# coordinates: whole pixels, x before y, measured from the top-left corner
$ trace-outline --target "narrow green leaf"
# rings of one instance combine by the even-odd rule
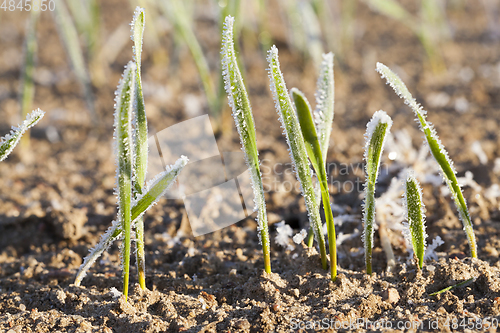
[[[222,44],[222,61],[223,75],[229,104],[232,109],[235,122],[240,138],[241,144],[245,155],[245,159],[251,175],[251,179],[254,196],[254,200],[258,213],[257,217],[259,233],[259,238],[263,248],[265,271],[271,274],[270,249],[270,244],[266,210],[264,192],[259,163],[254,120],[249,99],[238,64],[234,48],[233,31],[234,18],[228,15],[225,20]]]
[[[134,198],[141,194],[145,182],[147,170],[148,148],[148,138],[147,119],[145,110],[145,106],[142,88],[141,73],[141,59],[145,21],[145,13],[143,8],[137,7],[135,11],[133,20],[131,24],[131,38],[134,43],[133,49],[134,53],[134,59],[136,63],[136,82],[135,97],[134,120],[135,125],[134,132],[135,165],[134,174]],[[141,217],[135,222],[136,240],[136,262],[138,270],[138,275],[139,283],[142,289],[146,289],[145,280],[145,263],[144,240],[144,223]]]
[[[408,235],[404,236],[409,238],[409,242],[412,244],[413,250],[418,260],[418,266],[422,270],[425,251],[427,235],[425,231],[425,207],[422,201],[422,192],[418,182],[415,177],[412,171],[409,171],[405,183],[405,190],[403,198],[403,202],[406,209],[406,218],[408,222],[407,226],[408,228]]]
[[[334,57],[332,53],[323,54],[323,60],[321,64],[319,76],[317,82],[316,95],[316,107],[314,111],[314,120],[324,164],[326,169],[326,162],[334,114],[334,87],[333,64],[333,59]],[[310,247],[313,245],[314,233],[311,226],[306,244]],[[317,182],[315,184],[315,191],[318,203],[320,202],[321,195],[321,189]]]
[[[91,119],[94,124],[98,123],[97,115],[94,106],[94,100],[89,76],[86,68],[82,50],[79,43],[79,37],[72,19],[63,1],[59,1],[55,7],[55,10],[52,12],[56,23],[58,32],[67,52],[75,74],[82,87],[88,109],[90,113]]]
[[[314,111],[314,120],[324,163],[326,163],[327,156],[330,140],[334,115],[334,62],[333,64],[334,56],[332,52],[327,54],[323,54],[323,61],[321,64],[319,76],[317,81],[316,102],[316,108]]]
[[[456,171],[450,158],[439,138],[436,131],[431,123],[426,121],[426,112],[422,107],[413,97],[401,79],[385,65],[377,62],[377,70],[381,76],[387,80],[387,82],[414,112],[417,117],[420,124],[420,128],[424,133],[427,142],[432,154],[440,167],[441,173],[445,181],[449,188],[455,203],[467,237],[472,257],[477,259],[477,246],[472,223],[466,203],[460,186],[456,177]]]
[[[366,165],[365,168],[366,173],[365,194],[365,200],[363,206],[363,221],[364,227],[363,240],[365,248],[365,261],[367,274],[372,274],[372,255],[375,215],[375,187],[378,174],[383,147],[386,138],[392,125],[392,119],[382,110],[375,112],[367,126],[367,130],[365,136],[366,139],[364,156]]]
[[[210,72],[207,60],[193,30],[184,2],[179,0],[171,0],[169,1],[160,1],[161,8],[174,26],[178,34],[187,45],[192,55],[203,85],[210,109],[215,118],[219,118],[220,107],[215,88]]]
[[[33,100],[35,91],[33,79],[35,68],[35,60],[37,49],[36,28],[40,11],[31,11],[27,29],[24,50],[24,64],[22,69],[21,78],[21,118],[25,119],[32,107]],[[22,141],[21,146],[29,146],[30,137],[29,132],[20,140]]]
[[[27,130],[35,125],[43,117],[45,113],[39,109],[38,109],[27,115],[27,116],[23,123],[17,127],[12,127],[10,133],[0,138],[0,162],[7,158],[14,148],[18,143],[22,136]]]
[[[456,288],[469,285],[470,283],[475,281],[475,277],[468,279],[457,284],[450,286],[438,291],[431,294],[430,295],[430,296],[434,296],[445,292]]]
[[[144,187],[142,191],[143,194],[138,199],[133,202],[131,212],[131,218],[132,222],[136,222],[140,217],[162,197],[175,181],[183,167],[187,164],[188,159],[183,156],[172,166],[167,168],[167,170],[159,174]],[[113,221],[112,225],[102,237],[97,245],[89,251],[89,255],[85,258],[83,263],[80,268],[75,280],[75,285],[80,285],[87,272],[100,255],[116,240],[122,235],[122,229],[120,221]]]
[[[374,10],[386,16],[396,20],[408,26],[413,29],[416,29],[416,23],[412,15],[403,7],[395,0],[365,0],[366,3]]]
[[[326,171],[318,138],[312,117],[310,105],[302,92],[295,88],[291,88],[291,93],[297,113],[308,156],[318,177],[321,190],[321,194],[328,232],[329,245],[331,264],[331,277],[332,281],[336,281],[337,271],[336,239],[334,221],[330,201]]]
[[[297,116],[293,107],[280,67],[277,48],[274,46],[269,50],[267,59],[269,66],[268,73],[269,71],[270,86],[277,112],[290,148],[290,154],[297,178],[301,185],[303,194],[308,212],[310,221],[313,226],[316,238],[319,244],[323,269],[327,268],[326,250],[321,219],[317,208],[318,206],[311,177],[306,147]]]
[[[116,150],[117,178],[118,214],[121,225],[124,235],[123,245],[121,249],[121,253],[123,272],[123,294],[127,297],[128,291],[131,244],[131,201],[134,152],[133,147],[132,122],[134,109],[136,74],[136,66],[134,62],[129,62],[126,67],[121,81],[117,90],[115,102],[115,128]]]

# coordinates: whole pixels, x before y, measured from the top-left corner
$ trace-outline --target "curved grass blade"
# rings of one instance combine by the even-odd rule
[[[297,178],[301,185],[303,194],[311,223],[313,225],[316,238],[319,244],[322,264],[323,268],[327,270],[327,263],[326,250],[321,219],[317,208],[318,206],[312,182],[306,148],[300,126],[282,75],[278,58],[278,50],[274,45],[268,52],[267,60],[269,64],[268,72],[270,81],[270,87],[278,114],[290,149],[290,154]]]
[[[148,158],[148,138],[147,119],[145,110],[145,106],[142,88],[141,73],[141,59],[145,21],[145,14],[144,9],[137,7],[135,11],[133,20],[131,24],[131,38],[134,43],[133,49],[134,53],[134,59],[136,63],[136,82],[135,97],[134,120],[135,125],[134,132],[135,167],[134,182],[134,198],[141,194],[146,178]],[[144,240],[144,222],[141,217],[135,222],[136,242],[136,261],[138,272],[138,278],[139,284],[142,289],[146,289],[145,278],[145,263]]]
[[[131,218],[132,222],[136,222],[148,209],[158,202],[158,201],[175,181],[183,167],[187,164],[188,159],[183,155],[176,163],[165,171],[159,174],[144,187],[143,193],[138,199],[133,202],[131,212]],[[75,281],[75,285],[79,286],[91,266],[103,252],[109,248],[113,242],[121,236],[122,232],[121,222],[117,221],[113,221],[112,225],[102,237],[99,243],[89,251],[89,255],[85,259],[78,272]]]
[[[258,212],[257,221],[258,221],[259,237],[263,250],[265,271],[271,274],[270,249],[270,244],[265,201],[264,192],[259,164],[258,153],[256,139],[256,134],[253,116],[249,99],[238,64],[235,52],[233,38],[233,28],[234,18],[228,15],[225,20],[222,45],[222,61],[223,75],[229,104],[232,109],[236,127],[238,131],[245,156],[246,163],[250,171],[255,205]]]
[[[26,118],[20,126],[16,127],[12,127],[10,133],[0,138],[0,162],[6,159],[20,140],[22,136],[27,130],[35,125],[44,115],[46,113],[39,109],[37,109],[28,114]]]
[[[94,107],[94,100],[90,80],[87,69],[86,70],[83,54],[79,42],[79,37],[72,19],[63,1],[59,1],[53,12],[58,32],[67,52],[74,71],[77,78],[82,87],[86,103],[91,116],[91,120],[94,125],[98,125],[98,121],[97,114]]]
[[[424,132],[426,140],[431,151],[440,168],[444,180],[449,188],[455,203],[467,237],[472,257],[477,259],[477,246],[472,223],[468,209],[460,186],[456,177],[456,171],[450,158],[439,138],[436,131],[431,123],[426,121],[426,112],[422,107],[413,97],[401,79],[385,65],[377,62],[377,70],[382,78],[386,79],[388,84],[392,87],[398,96],[404,99],[405,103],[413,110],[417,117],[420,124],[420,129]]]
[[[178,34],[187,45],[192,55],[200,76],[208,101],[209,107],[213,115],[217,119],[219,119],[220,113],[220,104],[218,100],[214,83],[211,76],[207,60],[193,30],[184,2],[179,0],[173,0],[169,1],[160,1],[159,4],[174,26]]]
[[[366,164],[365,169],[366,173],[365,194],[365,201],[363,205],[363,221],[364,227],[363,240],[365,248],[365,261],[367,274],[372,274],[372,254],[375,216],[375,186],[378,174],[380,164],[380,160],[383,149],[383,145],[392,125],[392,119],[382,110],[375,112],[367,126],[367,130],[365,136],[366,139],[364,156]]]
[[[425,207],[422,201],[422,192],[413,172],[408,172],[407,178],[405,184],[405,190],[403,198],[403,201],[406,212],[406,218],[408,222],[409,233],[407,236],[413,248],[414,253],[418,259],[418,266],[422,270],[425,251],[427,235],[425,231]]]
[[[475,278],[473,277],[471,278],[466,280],[451,286],[449,286],[443,289],[438,291],[431,294],[430,295],[430,296],[434,296],[445,292],[456,288],[469,285],[470,283],[475,281]]]
[[[316,130],[318,137],[324,163],[326,169],[326,162],[330,139],[330,137],[334,115],[334,77],[333,62],[334,56],[332,52],[327,54],[323,54],[323,60],[321,64],[319,76],[317,81],[316,102],[316,107],[313,114]],[[312,247],[314,238],[314,233],[311,225],[311,227],[307,241],[307,246]],[[319,186],[316,184],[315,191],[319,203],[320,201],[321,191]]]
[[[33,79],[35,67],[35,60],[37,49],[36,28],[40,11],[31,11],[27,29],[24,50],[24,65],[22,70],[21,79],[21,118],[25,119],[31,109],[34,96],[34,84]],[[21,148],[29,146],[30,140],[29,132],[21,138]]]
[[[326,171],[321,149],[311,113],[311,109],[307,100],[301,91],[295,88],[291,88],[291,93],[297,113],[300,126],[305,143],[305,147],[310,160],[318,177],[321,190],[321,195],[327,226],[331,265],[331,280],[335,282],[337,274],[337,266],[336,239],[334,221],[330,201]]]
[[[133,146],[132,123],[134,109],[136,74],[136,67],[135,63],[131,61],[127,65],[120,83],[117,90],[115,102],[115,132],[114,136],[116,140],[117,187],[116,191],[118,199],[118,215],[122,230],[124,231],[123,244],[121,248],[121,253],[123,273],[123,293],[126,298],[128,294],[131,242],[131,202],[133,166],[134,155]]]

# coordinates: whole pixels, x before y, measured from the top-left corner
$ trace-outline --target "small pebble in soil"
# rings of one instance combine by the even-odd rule
[[[382,294],[383,299],[389,303],[393,304],[398,302],[400,298],[398,291],[394,288],[388,288],[388,289],[383,291]]]

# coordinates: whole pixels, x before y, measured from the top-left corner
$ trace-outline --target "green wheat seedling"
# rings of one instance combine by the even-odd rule
[[[35,90],[33,79],[35,68],[35,60],[37,51],[36,28],[40,11],[31,11],[26,36],[24,50],[24,64],[21,75],[21,95],[20,99],[21,111],[21,119],[25,119],[32,108],[33,101]],[[21,139],[21,148],[25,148],[29,146],[30,138],[29,131]]]
[[[425,207],[422,201],[422,191],[418,182],[413,172],[409,171],[404,185],[405,187],[405,191],[403,197],[403,202],[406,212],[406,218],[409,223],[404,225],[408,228],[405,232],[405,236],[412,245],[413,251],[418,260],[418,265],[421,270],[423,265],[426,243],[426,239],[427,235],[425,231]]]
[[[267,59],[269,66],[268,70],[271,90],[277,111],[290,149],[290,154],[297,178],[301,185],[302,193],[304,197],[310,221],[319,244],[322,264],[323,268],[327,270],[327,258],[326,249],[322,226],[321,218],[317,209],[318,205],[311,176],[306,146],[297,116],[285,83],[280,67],[277,48],[274,46],[269,50]]]
[[[59,1],[53,12],[52,11],[60,38],[65,47],[74,72],[82,88],[87,107],[89,111],[93,125],[98,125],[98,120],[94,105],[94,99],[92,91],[90,78],[87,71],[82,50],[79,43],[79,37],[72,18],[67,9],[63,1]]]
[[[238,64],[234,47],[233,34],[233,30],[234,18],[228,15],[225,20],[222,42],[222,65],[224,81],[230,107],[231,107],[236,126],[238,131],[245,156],[246,163],[251,173],[251,179],[254,196],[255,207],[258,212],[257,219],[259,232],[259,238],[263,249],[265,272],[271,273],[270,252],[270,244],[264,193],[259,163],[256,139],[256,134],[253,116],[248,95]]]
[[[366,164],[365,169],[366,173],[365,194],[365,200],[363,204],[363,220],[364,228],[363,239],[365,250],[365,261],[367,274],[372,274],[372,255],[375,215],[375,187],[379,170],[381,157],[385,140],[389,132],[392,125],[392,119],[382,110],[375,112],[367,126],[367,130],[365,136],[366,140],[364,157]]]
[[[328,233],[328,237],[331,265],[331,277],[332,281],[336,281],[337,270],[336,239],[334,221],[330,201],[328,189],[328,184],[323,155],[324,155],[320,145],[319,139],[312,116],[310,105],[302,92],[295,88],[291,88],[291,93],[297,113],[301,131],[305,142],[306,151],[317,176],[320,186],[321,194],[321,198],[323,205]]]
[[[477,259],[477,247],[471,219],[461,188],[456,177],[456,171],[450,158],[439,138],[436,131],[431,123],[426,120],[426,112],[422,107],[413,97],[401,79],[387,67],[381,63],[377,63],[377,70],[382,78],[386,79],[388,84],[392,87],[398,96],[404,99],[405,103],[413,110],[420,124],[420,128],[424,133],[427,142],[431,152],[438,164],[444,180],[449,188],[455,203],[467,237],[472,257]]]
[[[331,133],[334,114],[334,56],[332,52],[327,54],[323,54],[323,60],[321,64],[319,76],[317,81],[316,100],[316,107],[314,111],[314,123],[319,142],[325,169]],[[312,225],[306,242],[308,246],[312,248],[314,237],[314,231]],[[316,185],[315,189],[318,205],[321,201],[321,187]]]
[[[133,48],[134,58],[136,64],[135,87],[135,110],[136,112],[134,137],[135,141],[135,164],[136,172],[134,182],[134,199],[137,199],[142,193],[142,188],[144,187],[146,178],[148,157],[148,134],[146,113],[142,87],[141,72],[141,61],[143,38],[145,23],[145,13],[143,9],[137,7],[134,14],[134,18],[131,24],[131,38],[134,44]],[[139,283],[142,289],[146,289],[145,280],[145,264],[144,241],[144,225],[143,218],[139,217],[135,223],[136,239],[136,259],[138,270],[138,277]]]
[[[144,229],[142,216],[151,206],[155,204],[174,182],[181,170],[189,160],[183,156],[172,166],[145,185],[148,149],[147,140],[147,126],[141,79],[141,64],[142,42],[145,18],[143,9],[137,7],[132,24],[132,39],[134,43],[134,60],[128,63],[117,89],[115,101],[115,149],[117,169],[116,175],[117,183],[116,193],[118,198],[118,217],[85,259],[75,279],[75,285],[80,285],[82,280],[91,266],[97,259],[113,242],[119,238],[123,240],[120,250],[122,263],[123,277],[123,293],[127,298],[128,292],[132,231],[135,230],[136,252],[136,261],[138,272],[138,278],[141,288],[146,289],[145,280]]]
[[[0,138],[0,162],[6,159],[21,139],[21,138],[26,131],[37,124],[43,117],[45,113],[39,109],[37,109],[28,114],[22,124],[17,127],[13,126],[10,133]]]

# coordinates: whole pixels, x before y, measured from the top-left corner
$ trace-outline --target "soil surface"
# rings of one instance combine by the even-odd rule
[[[92,74],[99,128],[93,127],[79,86],[49,13],[42,13],[38,26],[38,54],[34,105],[48,112],[45,117],[31,132],[31,146],[24,150],[19,147],[0,166],[0,332],[276,332],[328,330],[333,331],[496,331],[500,317],[500,189],[500,38],[497,13],[482,6],[489,1],[447,1],[446,12],[451,38],[440,43],[444,69],[433,71],[420,41],[408,28],[371,10],[363,3],[358,3],[350,45],[335,57],[335,116],[329,153],[331,192],[339,242],[338,280],[331,283],[328,271],[322,270],[317,250],[290,240],[288,246],[276,245],[277,223],[283,220],[297,233],[309,226],[302,196],[277,184],[295,184],[287,148],[269,90],[265,57],[252,30],[243,33],[240,54],[252,103],[262,164],[272,170],[264,175],[269,189],[266,195],[272,241],[272,274],[265,274],[254,216],[208,235],[193,238],[182,200],[162,200],[145,215],[145,232],[148,291],[138,288],[134,267],[128,302],[121,295],[121,275],[117,243],[96,262],[79,288],[73,284],[79,265],[116,216],[115,169],[112,144],[113,94],[125,64],[133,57],[127,28],[133,13],[128,1],[101,1],[103,45],[112,41],[123,46],[110,61]],[[194,63],[186,46],[173,38],[173,27],[155,10],[145,13],[156,30],[147,30],[143,59],[143,79],[150,134],[209,110]],[[435,161],[425,151],[418,157],[424,140],[411,111],[374,72],[377,60],[396,70],[425,109],[455,164],[473,220],[478,246],[478,259],[470,259],[467,241],[453,203],[438,175]],[[380,230],[375,233],[374,275],[366,276],[361,236],[364,131],[374,111],[384,109],[395,121],[385,150],[377,191],[380,203],[376,210]],[[409,257],[397,212],[402,194],[390,186],[392,178],[410,165],[420,174],[426,208],[428,243],[439,237],[444,241],[420,271]],[[0,12],[0,133],[7,133],[10,125],[19,123],[18,95],[26,12]],[[289,44],[284,15],[276,2],[270,1],[267,22],[280,53],[281,67],[289,88],[297,86],[313,101],[317,74],[312,62]],[[194,6],[194,19],[197,36],[217,79],[220,36],[216,16],[208,0]],[[220,151],[239,151],[239,140],[227,107],[216,138]],[[390,242],[396,263],[389,262],[380,237]],[[412,14],[418,15],[418,1],[400,1]],[[465,284],[432,297],[434,292],[467,280]],[[119,39],[120,26],[127,33]],[[334,31],[328,38],[341,38]]]

